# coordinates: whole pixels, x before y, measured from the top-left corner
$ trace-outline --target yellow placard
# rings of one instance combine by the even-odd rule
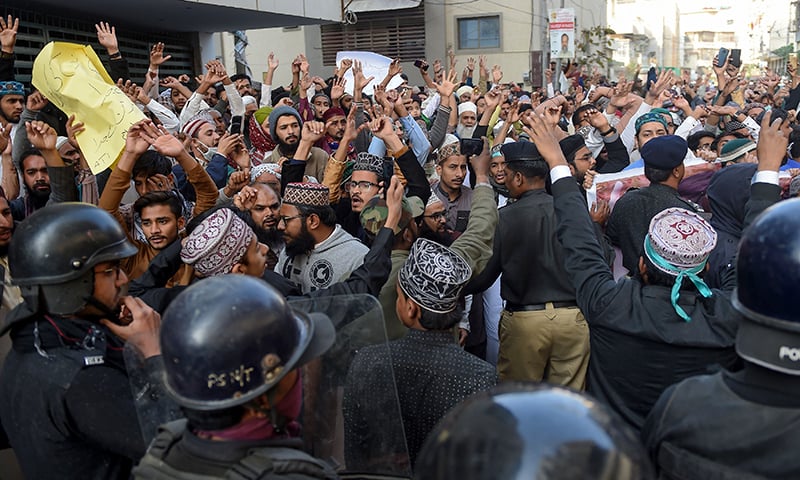
[[[77,140],[92,172],[96,174],[115,164],[124,149],[126,134],[131,125],[145,118],[143,113],[113,82],[91,46],[60,42],[51,42],[44,47],[34,61],[32,83],[52,103],[68,115],[75,115],[76,121],[85,123],[85,131],[78,135]]]

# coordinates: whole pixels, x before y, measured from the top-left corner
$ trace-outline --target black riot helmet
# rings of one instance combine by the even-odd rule
[[[800,278],[800,198],[779,202],[763,212],[748,228],[740,241],[736,265],[737,287],[733,297],[733,305],[743,316],[737,333],[736,346],[737,353],[744,359],[769,369],[793,375],[800,375],[800,310],[795,302]]]
[[[35,212],[17,226],[9,247],[9,267],[13,283],[19,286],[23,297],[31,310],[65,315],[75,313],[83,309],[92,298],[94,287],[93,267],[99,263],[124,259],[135,254],[138,250],[128,239],[123,229],[114,217],[104,210],[89,204],[76,202],[50,205]]]
[[[511,382],[472,396],[451,410],[428,436],[417,459],[414,478],[420,480],[450,478],[462,480],[553,480],[586,478],[616,480],[654,478],[653,470],[637,436],[611,411],[583,394],[557,386]]]
[[[327,316],[320,314],[305,314],[293,311],[279,292],[260,279],[242,275],[230,274],[201,280],[179,294],[165,312],[160,330],[160,340],[166,375],[166,390],[179,405],[195,410],[206,411],[221,410],[243,404],[270,390],[289,372],[325,352],[335,340],[335,330]]]

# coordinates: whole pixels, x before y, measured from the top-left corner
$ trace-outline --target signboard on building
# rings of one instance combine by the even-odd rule
[[[575,58],[575,11],[571,8],[562,8],[560,9],[551,9],[548,16],[549,20],[550,55],[551,59],[557,58],[570,59]]]

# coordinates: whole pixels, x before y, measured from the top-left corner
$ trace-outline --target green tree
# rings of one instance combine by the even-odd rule
[[[788,58],[789,54],[794,52],[794,46],[791,44],[789,44],[772,51],[772,54],[779,57],[784,60]]]
[[[576,52],[576,62],[580,65],[590,67],[597,66],[600,70],[604,70],[610,65],[612,54],[611,50],[612,42],[610,36],[616,33],[613,29],[601,26],[597,26],[590,28],[581,30],[575,42]]]

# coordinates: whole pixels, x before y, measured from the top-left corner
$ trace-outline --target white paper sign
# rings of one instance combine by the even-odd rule
[[[374,76],[373,80],[362,90],[362,93],[370,95],[374,94],[374,86],[379,84],[387,74],[392,59],[372,52],[360,51],[342,51],[337,53],[336,64],[340,67],[342,59],[349,59],[361,61],[364,76],[367,78]],[[345,91],[352,95],[354,84],[352,69],[348,69],[344,76],[346,82]],[[386,90],[397,88],[403,81],[399,74],[391,79]]]

